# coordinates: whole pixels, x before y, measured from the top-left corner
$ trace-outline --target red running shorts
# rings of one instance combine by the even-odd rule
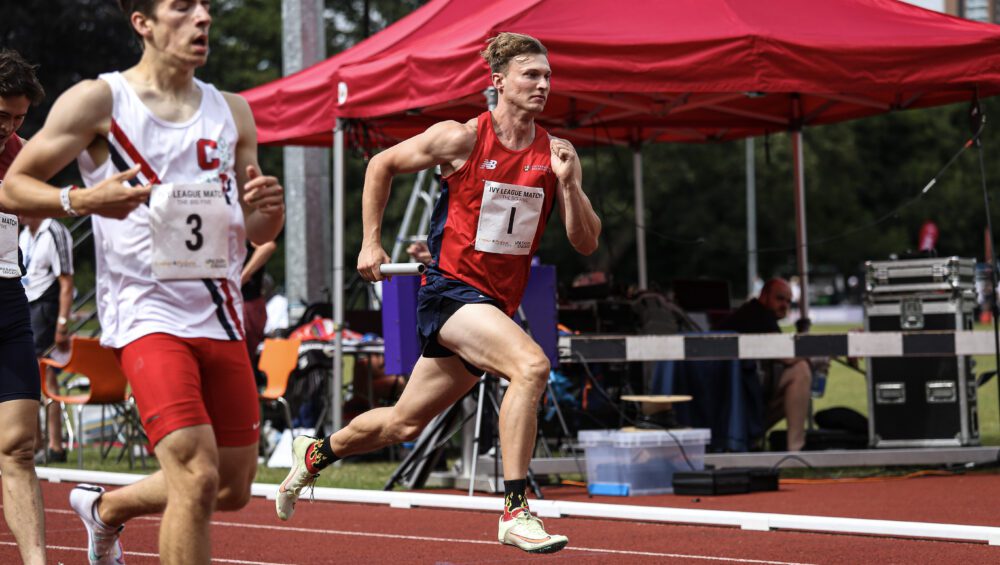
[[[199,338],[182,338],[162,333],[155,333],[139,338],[115,352],[132,389],[143,425],[152,447],[172,432],[182,428],[207,424],[212,425],[218,447],[239,447],[254,444],[259,438],[259,414],[258,393],[244,342]]]

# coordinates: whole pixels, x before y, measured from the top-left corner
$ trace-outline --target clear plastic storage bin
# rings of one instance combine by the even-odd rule
[[[589,494],[602,495],[627,496],[668,493],[672,492],[672,480],[674,471],[703,470],[705,446],[710,442],[710,429],[679,429],[670,431],[654,430],[620,431],[616,430],[589,430],[579,432],[578,442],[585,450],[588,490]]]

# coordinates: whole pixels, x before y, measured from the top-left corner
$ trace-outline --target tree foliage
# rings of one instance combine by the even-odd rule
[[[327,29],[328,53],[333,54],[350,47],[368,37],[377,33],[424,4],[427,0],[327,0],[325,4]]]
[[[975,147],[963,154],[924,197],[917,194],[969,137],[965,104],[951,107],[901,112],[847,123],[805,129],[804,144],[810,266],[847,274],[857,272],[864,260],[881,258],[915,247],[918,229],[925,218],[935,221],[941,230],[940,253],[982,257],[985,216],[978,159]],[[735,294],[743,294],[747,260],[744,142],[696,145],[663,144],[644,146],[645,222],[650,280],[664,286],[672,279],[704,276],[731,280]],[[29,136],[38,130],[53,100],[72,84],[106,71],[126,68],[137,61],[141,51],[114,0],[38,0],[0,3],[0,45],[17,49],[36,64],[49,98],[30,114],[21,134]],[[555,214],[540,252],[543,261],[556,264],[563,283],[584,270],[605,269],[626,285],[637,281],[632,155],[630,149],[581,146],[585,188],[605,224],[599,252],[585,259],[571,251]],[[214,0],[210,62],[197,75],[225,90],[238,91],[279,78],[281,71],[281,0]],[[792,165],[788,135],[776,134],[756,140],[759,262],[763,276],[795,273],[795,234]],[[324,17],[330,56],[378,32],[424,3],[420,0],[326,0]],[[983,108],[991,120],[983,137],[987,185],[994,191],[1000,178],[1000,163],[993,157],[1000,147],[1000,138],[992,129],[1000,103],[987,99]],[[399,224],[412,178],[399,178],[384,222],[387,248]],[[358,210],[365,163],[359,155],[348,160],[347,209]],[[360,215],[349,214],[346,223],[345,265],[353,265],[361,238]],[[263,169],[281,173],[281,149],[261,148]],[[74,166],[60,176],[59,182],[76,182]]]

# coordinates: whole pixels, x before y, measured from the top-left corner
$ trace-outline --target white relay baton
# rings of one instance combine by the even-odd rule
[[[421,263],[389,263],[380,265],[380,273],[383,275],[392,276],[421,275],[426,270],[426,266]]]

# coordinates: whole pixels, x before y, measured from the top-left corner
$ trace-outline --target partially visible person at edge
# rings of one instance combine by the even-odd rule
[[[22,124],[30,107],[39,103],[44,98],[44,91],[35,74],[35,67],[27,62],[15,50],[1,49],[0,54],[0,420],[4,429],[0,436],[0,471],[3,487],[3,515],[16,541],[23,563],[33,565],[46,563],[43,502],[34,466],[34,449],[38,424],[38,403],[41,396],[39,370],[34,354],[34,342],[28,303],[21,279],[25,272],[18,245],[18,218],[6,208],[3,197],[7,189],[4,181],[10,165],[25,143],[16,133]]]
[[[764,410],[764,433],[783,418],[787,418],[787,450],[792,451],[801,451],[805,445],[805,429],[811,391],[812,367],[808,358],[789,358],[772,361],[762,361],[757,363],[762,392],[761,405]],[[758,298],[754,298],[745,303],[728,318],[720,323],[719,329],[735,331],[739,333],[781,333],[779,321],[787,316],[792,302],[792,290],[786,279],[772,278],[764,284]]]
[[[211,17],[208,0],[119,0],[122,10],[144,48],[138,65],[76,84],[58,99],[42,129],[12,165],[3,204],[29,215],[93,215],[97,291],[102,345],[114,348],[134,395],[144,427],[162,470],[143,480],[110,492],[88,484],[72,489],[69,502],[87,530],[90,563],[122,563],[120,532],[132,517],[163,513],[159,528],[159,559],[165,564],[208,564],[211,554],[209,523],[214,510],[238,510],[247,503],[256,469],[259,416],[257,392],[243,337],[239,289],[247,239],[259,244],[275,239],[284,221],[283,191],[276,178],[259,173],[255,124],[247,101],[194,78],[195,70],[207,63]],[[45,182],[76,158],[88,189],[56,188]]]
[[[429,265],[433,259],[427,243],[424,241],[417,241],[412,243],[407,247],[406,251],[409,255],[412,261],[424,264],[425,265]]]
[[[258,357],[258,348],[264,337],[267,318],[267,304],[263,286],[263,280],[266,273],[264,267],[277,248],[275,241],[269,241],[258,245],[247,241],[247,256],[241,272],[241,293],[243,301],[244,324],[246,345],[251,363],[255,368]]]
[[[69,230],[57,220],[22,215],[21,220],[25,227],[20,234],[19,243],[27,273],[22,279],[29,304],[36,357],[41,360],[55,350],[59,355],[68,356],[70,347],[69,320],[73,303],[74,280],[73,273],[73,239]],[[66,462],[67,456],[62,444],[62,414],[59,402],[51,402],[46,408],[46,427],[47,445],[40,430],[38,451],[35,456],[36,464],[51,462]],[[47,366],[44,375],[48,391],[58,391],[56,370]]]
[[[535,122],[549,97],[551,72],[545,46],[530,36],[503,32],[489,41],[483,56],[490,66],[492,83],[500,95],[496,108],[464,123],[445,121],[373,157],[367,169],[363,197],[363,239],[357,270],[366,281],[381,281],[380,265],[390,261],[381,243],[381,226],[393,176],[441,166],[443,176],[442,193],[434,211],[428,244],[432,259],[418,297],[418,326],[424,349],[396,406],[370,410],[330,437],[318,440],[302,436],[293,441],[293,468],[278,490],[276,504],[279,519],[288,520],[302,488],[311,483],[320,471],[338,459],[414,439],[433,417],[463,397],[486,371],[509,380],[499,416],[505,492],[504,511],[499,521],[498,541],[531,552],[546,553],[560,550],[569,542],[565,536],[546,533],[541,520],[531,514],[525,494],[527,470],[536,439],[536,410],[549,374],[549,363],[541,348],[511,319],[524,294],[530,263],[552,209],[558,207],[570,244],[585,256],[596,251],[601,224],[582,188],[582,171],[577,153],[568,141],[552,137]]]

